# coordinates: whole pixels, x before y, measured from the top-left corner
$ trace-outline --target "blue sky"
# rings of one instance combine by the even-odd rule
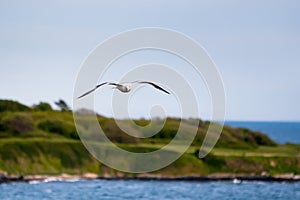
[[[299,77],[300,71],[300,2],[291,0],[241,1],[233,0],[223,1],[219,0],[195,1],[160,1],[156,0],[132,1],[53,1],[49,2],[35,1],[12,1],[0,1],[0,72],[1,76],[0,93],[0,99],[13,99],[29,105],[42,101],[53,102],[61,98],[72,104],[73,89],[77,74],[83,61],[92,49],[97,45],[110,36],[129,29],[141,27],[159,27],[173,29],[184,33],[193,38],[203,45],[218,67],[223,79],[226,92],[226,118],[230,120],[276,120],[299,121],[300,117],[300,81]]]

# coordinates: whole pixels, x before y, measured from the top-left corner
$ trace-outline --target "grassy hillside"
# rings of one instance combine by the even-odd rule
[[[17,102],[6,100],[0,100],[0,170],[12,174],[58,174],[63,173],[78,174],[87,172],[91,172],[99,174],[113,174],[120,173],[103,165],[96,160],[89,154],[80,141],[75,128],[73,120],[73,114],[69,111],[61,111],[53,110],[49,104],[45,103],[41,103],[31,108],[23,105]],[[218,172],[251,173],[259,174],[263,172],[267,172],[271,174],[282,173],[300,173],[299,145],[278,145],[264,134],[246,129],[238,129],[225,126],[220,138],[212,153],[203,159],[198,159],[197,152],[202,142],[210,122],[200,122],[197,134],[191,146],[183,156],[171,165],[154,173],[169,175],[205,175]],[[168,143],[175,135],[180,122],[178,119],[168,118],[162,130],[157,134],[150,138],[144,139],[139,139],[128,135],[118,128],[114,120],[98,116],[99,123],[109,138],[122,148],[135,152],[153,151]],[[135,122],[140,125],[145,125],[150,122],[146,120],[136,120]],[[95,134],[92,130],[89,134]]]

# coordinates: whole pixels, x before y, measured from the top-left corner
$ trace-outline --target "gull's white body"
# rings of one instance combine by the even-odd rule
[[[132,88],[131,89],[131,84],[125,83],[127,84],[122,84],[115,87],[122,92],[126,93],[130,92]]]

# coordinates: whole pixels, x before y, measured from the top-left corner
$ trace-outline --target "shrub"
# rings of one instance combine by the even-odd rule
[[[0,112],[9,111],[29,111],[30,109],[30,108],[26,106],[15,101],[7,100],[0,100]]]
[[[266,135],[256,132],[254,132],[255,134],[254,133],[254,138],[256,142],[258,145],[273,146],[277,146],[277,144]]]
[[[221,157],[216,156],[211,153],[207,154],[204,158],[201,158],[202,161],[207,164],[213,168],[217,168],[219,169],[226,164],[226,161]],[[195,154],[198,158],[199,152],[199,150],[197,150],[194,152],[194,156]]]
[[[64,123],[62,121],[56,120],[46,120],[44,121],[43,121],[38,124],[38,128],[45,131],[58,134],[69,138],[75,139],[79,139],[79,137],[74,126],[74,124]]]
[[[138,138],[131,136],[121,130],[115,122],[114,120],[101,120],[99,123],[107,137],[113,142],[120,143],[136,143],[140,140]]]
[[[45,102],[41,102],[37,105],[35,105],[33,106],[34,110],[39,111],[51,111],[52,109],[51,105]]]
[[[32,118],[30,114],[26,113],[17,113],[9,115],[8,115],[3,118],[1,124],[1,129],[3,129],[6,131],[12,132],[15,133],[19,133],[26,132],[34,130],[34,123]]]

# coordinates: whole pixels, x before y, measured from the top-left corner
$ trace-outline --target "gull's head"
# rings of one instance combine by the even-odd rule
[[[126,90],[128,93],[131,89],[131,86],[129,85],[125,85]]]

